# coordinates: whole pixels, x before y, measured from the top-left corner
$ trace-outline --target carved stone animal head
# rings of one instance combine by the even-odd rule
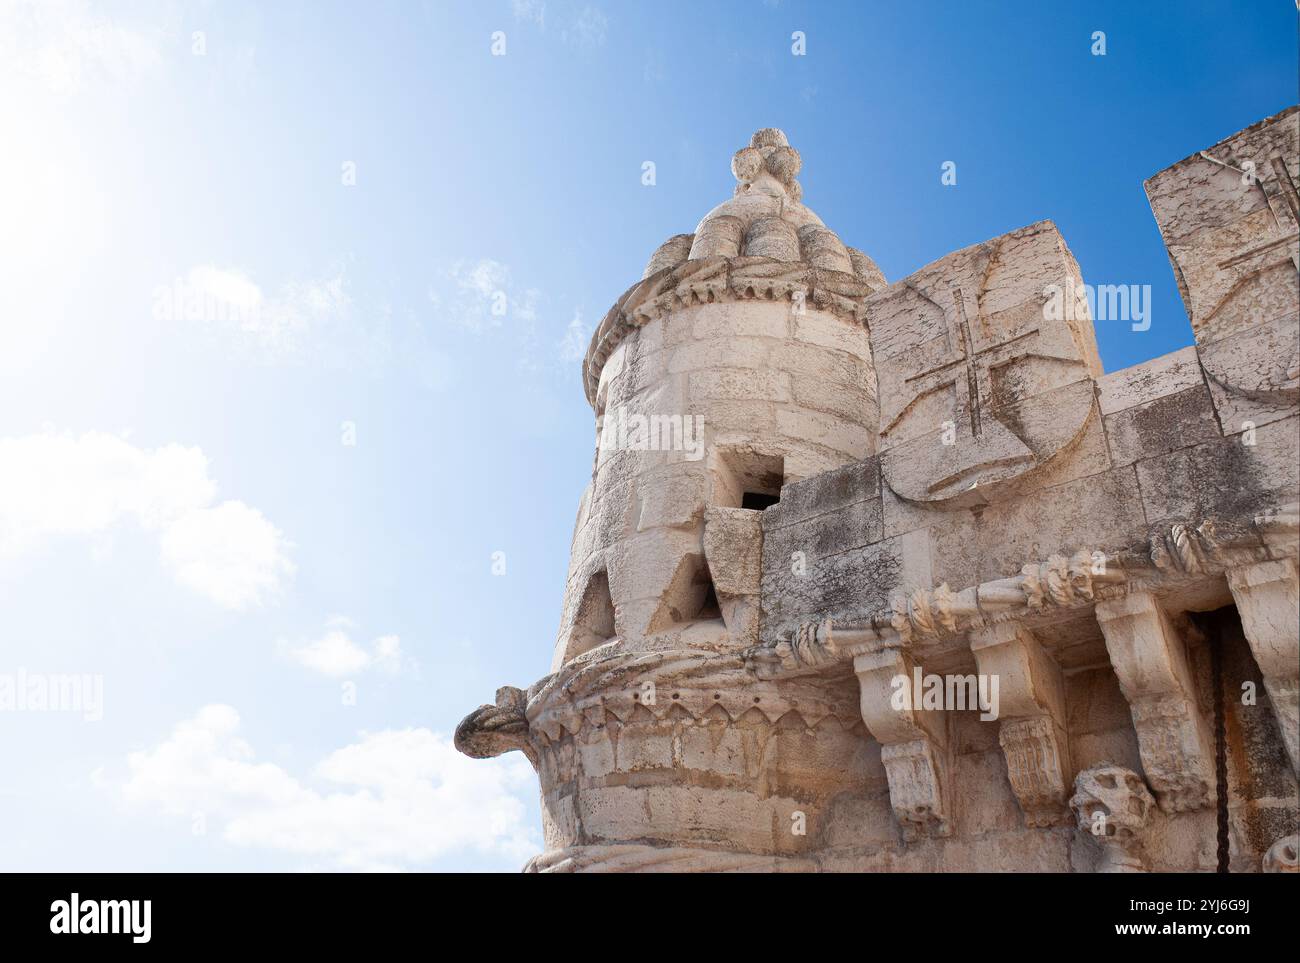
[[[1076,817],[1079,828],[1095,835],[1102,841],[1110,840],[1125,846],[1148,826],[1155,802],[1142,779],[1131,770],[1111,764],[1102,764],[1080,772],[1075,780],[1075,792],[1070,801],[1070,806]]]

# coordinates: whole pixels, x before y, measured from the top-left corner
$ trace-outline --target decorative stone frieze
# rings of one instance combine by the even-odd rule
[[[615,844],[609,845],[577,846],[548,852],[531,859],[524,868],[525,873],[552,874],[592,872],[755,873],[816,872],[819,867],[814,860],[806,858],[730,852],[726,850],[694,847],[665,847],[640,844]]]
[[[761,678],[804,674],[851,659],[866,647],[895,639],[911,643],[953,639],[974,628],[1058,612],[1063,615],[1103,599],[1173,587],[1222,573],[1244,561],[1296,558],[1300,516],[1295,505],[1288,505],[1233,524],[1218,524],[1208,519],[1197,525],[1179,523],[1151,535],[1145,544],[1108,551],[1080,549],[1068,558],[1060,554],[1022,567],[1021,574],[954,591],[945,584],[892,596],[890,608],[874,614],[870,619],[841,625],[814,620],[772,642],[751,647],[743,653],[752,671]]]
[[[633,332],[666,314],[696,305],[751,301],[776,301],[803,309],[816,309],[854,326],[866,325],[865,299],[874,289],[871,284],[851,274],[812,266],[804,262],[787,262],[759,256],[732,257],[712,256],[683,262],[655,274],[632,286],[613,306],[598,325],[584,363],[584,382],[589,400],[594,406],[602,371],[610,355]]]

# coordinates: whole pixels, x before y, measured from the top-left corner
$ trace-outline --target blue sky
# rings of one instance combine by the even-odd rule
[[[590,470],[594,427],[579,384],[579,359],[594,324],[641,272],[655,246],[731,195],[730,157],[757,127],[780,126],[803,155],[804,200],[849,244],[869,253],[893,281],[948,252],[1047,217],[1057,222],[1089,283],[1151,285],[1152,328],[1099,323],[1097,342],[1109,371],[1191,344],[1191,334],[1141,183],[1156,171],[1296,101],[1296,11],[1290,0],[1240,4],[1235,15],[1219,4],[617,2],[1,4],[0,11],[0,212],[0,680],[85,673],[103,684],[98,711],[0,711],[0,869],[515,869],[542,845],[534,779],[521,756],[473,763],[450,751],[453,725],[502,684],[528,685],[548,671],[576,505]],[[205,296],[196,312],[166,303],[165,290]],[[957,164],[957,186],[940,184],[943,162]],[[492,32],[505,32],[505,56],[492,56]],[[1096,30],[1106,32],[1106,56],[1091,54]],[[793,32],[804,31],[806,54],[791,54]],[[655,163],[655,185],[642,185],[643,162]]]

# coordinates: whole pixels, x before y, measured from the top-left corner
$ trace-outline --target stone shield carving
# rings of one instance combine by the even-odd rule
[[[896,494],[910,501],[962,505],[982,502],[1051,462],[1077,440],[1094,412],[1094,378],[1102,372],[1079,269],[1054,223],[1043,221],[946,256],[870,297],[867,310],[881,399],[880,447],[884,477]]]

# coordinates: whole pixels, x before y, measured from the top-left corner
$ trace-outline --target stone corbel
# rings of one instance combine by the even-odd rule
[[[1285,747],[1296,773],[1300,775],[1300,630],[1300,590],[1296,559],[1262,562],[1228,571],[1228,582],[1235,600],[1247,641],[1263,676],[1264,684],[1278,721]]]
[[[1073,777],[1070,761],[1063,685],[1059,667],[1030,631],[1011,621],[972,631],[969,640],[981,676],[998,679],[999,738],[1005,755],[1009,780],[1023,813],[1026,826],[1040,827],[1058,824],[1068,815],[1067,798]]]
[[[1214,787],[1213,744],[1209,725],[1198,710],[1184,644],[1152,594],[1136,592],[1123,597],[1096,603],[1095,612],[1104,636],[1109,656],[1132,714],[1144,771],[1162,809],[1168,812],[1190,811],[1208,806]]]
[[[882,761],[886,771],[892,807],[907,842],[923,837],[942,837],[951,834],[951,788],[949,780],[947,721],[941,714],[914,706],[912,697],[913,661],[901,644],[890,644],[854,657],[854,668],[860,683],[861,712],[869,731],[882,746]],[[907,681],[901,692],[895,681],[900,677]]]

